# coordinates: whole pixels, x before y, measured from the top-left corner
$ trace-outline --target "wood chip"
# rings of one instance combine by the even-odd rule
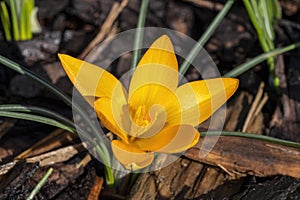
[[[88,196],[87,200],[97,200],[99,199],[99,195],[101,191],[104,181],[105,180],[101,177],[96,176],[94,180],[94,184],[91,189]]]
[[[76,145],[68,146],[57,150],[42,154],[34,157],[28,158],[25,160],[29,163],[33,163],[38,162],[40,166],[42,166],[53,165],[53,164],[69,160],[71,158],[75,155],[77,154],[84,149],[83,145],[82,144],[78,144]]]
[[[215,167],[207,166],[198,162],[192,161],[186,158],[180,158],[168,166],[157,171],[153,173],[145,173],[140,175],[132,189],[130,195],[130,199],[145,199],[149,200],[162,199],[192,199],[196,198],[205,193],[219,186],[226,180],[225,176],[222,171]]]
[[[40,140],[35,144],[21,153],[19,155],[14,158],[17,159],[24,159],[26,158],[35,156],[58,148],[65,144],[69,144],[73,139],[77,137],[73,134],[69,132],[65,131],[61,129],[57,129],[51,133],[47,136],[41,140]]]
[[[0,176],[4,175],[5,174],[16,165],[18,161],[15,160],[15,161],[10,162],[0,166]]]

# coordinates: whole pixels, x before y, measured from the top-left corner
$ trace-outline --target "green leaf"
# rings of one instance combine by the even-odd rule
[[[12,39],[11,34],[11,27],[10,18],[9,16],[7,7],[4,1],[1,1],[0,4],[0,14],[2,25],[3,27],[6,40],[9,41]]]
[[[18,41],[19,39],[20,41],[20,29],[19,25],[20,27],[19,20],[19,14],[17,9],[18,5],[17,6],[18,1],[14,0],[8,0],[8,4],[10,8],[11,13],[12,27],[13,36],[14,40]]]
[[[180,67],[180,69],[179,73],[182,75],[184,75],[188,69],[190,65],[190,62],[194,60],[204,45],[209,39],[216,29],[221,22],[232,6],[234,2],[234,0],[228,0],[223,8],[213,20],[210,24],[209,26],[200,38],[197,43],[192,49],[189,53],[187,57],[184,61]]]
[[[275,39],[275,35],[273,27],[273,18],[274,14],[272,9],[268,9],[268,6],[273,6],[269,4],[274,0],[269,1],[261,0],[260,0],[261,10],[262,14],[262,18],[264,22],[264,28],[266,32],[266,38],[267,38],[271,41],[273,41]],[[267,3],[268,2],[270,3]]]
[[[21,6],[20,19],[20,40],[27,40],[32,38],[32,35],[30,30],[29,19],[29,12],[31,12],[27,9],[27,5],[28,0],[22,0]]]
[[[107,146],[105,144],[101,136],[102,133],[97,127],[90,119],[88,115],[76,102],[72,102],[72,101],[69,96],[68,96],[43,78],[27,69],[23,66],[1,55],[0,56],[0,63],[9,68],[34,80],[44,86],[51,92],[64,102],[70,107],[74,109],[82,118],[83,122],[85,122],[87,126],[91,129],[95,137],[95,138],[99,144],[99,147],[103,153],[99,156],[107,162],[105,163],[110,163],[111,161],[109,150]],[[110,179],[111,180],[106,180],[107,183],[114,183],[114,180]],[[111,178],[110,175],[109,178]]]
[[[134,49],[132,57],[131,69],[135,69],[135,68],[137,65],[141,55],[141,48],[143,40],[143,28],[146,20],[148,4],[149,3],[148,1],[150,0],[142,0],[141,2],[140,11],[138,19],[137,27],[134,40],[133,49]]]
[[[256,30],[259,41],[264,52],[268,52],[274,50],[275,48],[274,42],[275,38],[275,34],[274,30],[273,25],[275,18],[273,18],[279,14],[280,7],[277,0],[243,0],[244,4],[246,8],[251,21],[253,25]],[[269,69],[270,75],[273,80],[273,84],[277,92],[280,93],[279,86],[279,79],[276,75],[274,70],[275,66],[275,59],[272,57],[268,57],[267,62]]]
[[[286,46],[287,47],[278,48],[272,51],[262,54],[259,55],[254,58],[253,58],[245,63],[242,64],[238,66],[234,69],[222,76],[225,77],[236,77],[242,74],[252,68],[256,66],[257,64],[262,62],[268,59],[278,55],[292,50],[296,48],[300,47],[300,42],[299,42]]]
[[[28,200],[32,200],[40,190],[46,182],[48,178],[49,178],[53,171],[53,168],[49,168],[45,175],[43,177],[38,183],[27,198],[25,199]]]
[[[300,143],[284,140],[276,138],[263,135],[254,134],[241,132],[235,132],[223,131],[220,133],[221,132],[207,131],[209,132],[205,132],[201,133],[201,137],[212,136],[230,136],[247,138],[270,142],[274,144],[279,144],[290,147],[299,148],[300,148]]]
[[[12,118],[21,119],[38,122],[41,123],[53,126],[60,128],[61,128],[68,131],[72,133],[75,133],[75,130],[72,128],[64,124],[50,118],[45,117],[31,114],[17,112],[1,111],[0,112],[0,116],[4,117],[8,117]]]
[[[47,109],[34,106],[25,106],[17,104],[7,104],[3,105],[0,105],[0,111],[15,112],[34,113],[32,114],[40,115],[56,120],[68,126],[74,130],[76,129],[75,124],[70,120],[57,113]]]

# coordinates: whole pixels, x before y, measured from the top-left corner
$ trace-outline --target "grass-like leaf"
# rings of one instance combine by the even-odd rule
[[[267,0],[243,0],[244,4],[246,8],[251,21],[257,33],[258,39],[264,52],[268,52],[274,50],[275,48],[274,42],[275,36],[273,25],[276,19],[281,18],[280,8],[279,4],[277,0],[265,1]],[[279,87],[279,79],[275,73],[275,58],[270,56],[267,60],[269,67],[270,74],[273,80],[273,84],[275,88],[278,93],[280,92]]]
[[[57,113],[47,109],[34,106],[26,106],[15,104],[8,104],[4,105],[0,105],[0,111],[13,112],[17,112],[30,113],[47,117],[58,121],[66,125],[71,129],[76,130],[75,124],[72,121]]]
[[[108,167],[111,161],[110,154],[108,148],[101,137],[101,133],[102,134],[95,124],[91,121],[88,115],[76,102],[72,102],[71,98],[65,94],[56,87],[47,81],[43,78],[27,69],[23,66],[19,64],[14,62],[11,60],[0,55],[0,63],[9,68],[13,70],[34,80],[42,85],[55,95],[64,102],[71,108],[75,109],[75,110],[82,118],[83,122],[85,122],[87,126],[91,129],[97,141],[97,146],[99,143],[99,148],[101,149],[101,153],[100,157],[104,160],[102,161],[105,162],[106,171],[112,170]],[[110,179],[106,179],[106,183],[109,185],[113,185],[114,183],[114,179]],[[107,177],[111,178],[111,176]]]
[[[270,142],[275,144],[279,144],[290,147],[299,148],[300,148],[300,143],[284,140],[276,138],[263,135],[253,134],[241,132],[235,132],[223,131],[220,133],[221,132],[207,131],[209,132],[205,132],[201,133],[201,137],[210,136],[228,136],[241,137],[253,139],[258,139],[258,140]]]
[[[49,178],[53,171],[53,168],[49,168],[45,175],[43,177],[38,183],[27,198],[25,199],[28,200],[32,200],[40,190],[46,182],[48,178]]]
[[[37,11],[34,5],[34,0],[6,0],[0,2],[1,20],[4,30],[5,36],[8,41],[13,40],[17,41],[22,40],[28,40],[32,38],[33,29],[35,31],[41,30],[37,20],[36,11]],[[35,26],[31,29],[32,24]]]
[[[190,65],[190,64],[196,57],[202,48],[209,39],[221,22],[232,6],[234,2],[234,0],[228,0],[222,10],[221,10],[210,24],[209,26],[200,38],[195,46],[194,46],[189,54],[180,67],[180,69],[179,73],[182,75],[184,75],[188,69]]]
[[[147,11],[149,0],[142,0],[141,2],[140,11],[138,19],[137,27],[135,37],[134,39],[133,50],[134,48],[132,58],[131,69],[135,69],[135,67],[136,67],[141,55],[141,48],[143,40],[143,29],[145,22],[147,14]]]
[[[12,39],[11,32],[11,27],[10,18],[9,16],[7,7],[4,1],[1,1],[0,4],[0,16],[2,24],[4,31],[5,36],[8,41],[10,41]]]
[[[18,112],[0,111],[0,116],[5,117],[9,117],[11,118],[22,119],[37,122],[53,126],[66,130],[72,133],[74,133],[77,131],[58,121],[51,118],[41,116],[37,115],[24,113]]]
[[[18,17],[17,4],[15,0],[8,0],[8,4],[10,8],[11,14],[12,29],[14,41],[15,40],[17,41],[20,40],[20,28],[19,28],[20,26]]]
[[[273,57],[284,53],[292,50],[296,48],[300,47],[300,42],[294,44],[292,44],[285,47],[275,49],[275,50],[265,53],[259,55],[254,58],[253,58],[245,63],[242,64],[236,67],[232,70],[224,75],[222,76],[225,77],[236,77],[240,75],[245,72],[254,67],[258,64],[268,59]]]

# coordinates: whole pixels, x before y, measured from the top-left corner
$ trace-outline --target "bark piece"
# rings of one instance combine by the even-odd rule
[[[280,138],[293,141],[300,142],[299,132],[300,126],[300,101],[299,103],[300,95],[299,91],[300,87],[300,79],[299,81],[300,74],[299,59],[295,58],[290,58],[290,63],[286,66],[294,66],[286,69],[284,61],[282,55],[277,58],[275,70],[276,75],[280,78],[280,88],[282,93],[280,98],[278,102],[272,119],[270,123],[270,130],[269,135]]]
[[[52,166],[54,170],[49,178],[36,197],[38,199],[79,199],[81,198],[86,199],[91,188],[93,184],[94,177],[96,176],[95,168],[88,165],[87,166],[78,168],[76,164],[82,161],[78,157],[74,157],[68,161],[61,163],[57,163]],[[9,172],[4,175],[0,177],[0,199],[25,199],[45,174],[49,167],[39,167],[38,164],[27,163],[23,161],[19,161]]]
[[[284,176],[280,177],[276,177],[271,180],[266,181],[258,184],[256,183],[247,187],[246,190],[243,191],[238,194],[237,194],[230,198],[230,199],[237,200],[241,199],[245,200],[260,199],[269,200],[295,199],[299,199],[300,197],[300,182],[290,177]]]
[[[260,176],[285,175],[291,176],[296,178],[300,178],[300,150],[298,149],[281,145],[253,139],[234,137],[220,137],[213,149],[208,153],[206,157],[202,158],[199,157],[199,150],[201,146],[202,140],[196,146],[189,150],[185,155],[189,158],[215,166],[219,166],[226,171],[232,176],[235,174],[246,174]],[[206,139],[209,141],[214,142],[216,138],[213,135]]]
[[[158,171],[150,173],[141,174],[136,183],[132,189],[130,195],[130,199],[145,199],[149,200],[153,199],[189,199],[196,198],[205,193],[215,188],[220,185],[226,180],[226,176],[217,168],[206,166],[200,163],[192,161],[188,159],[184,158],[180,158],[170,165]]]

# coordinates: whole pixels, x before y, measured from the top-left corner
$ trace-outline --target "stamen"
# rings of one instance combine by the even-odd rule
[[[146,112],[146,108],[143,104],[143,106],[139,106],[135,113],[134,117],[134,121],[138,126],[145,127],[149,125],[151,120],[150,115],[149,117],[147,110]]]

